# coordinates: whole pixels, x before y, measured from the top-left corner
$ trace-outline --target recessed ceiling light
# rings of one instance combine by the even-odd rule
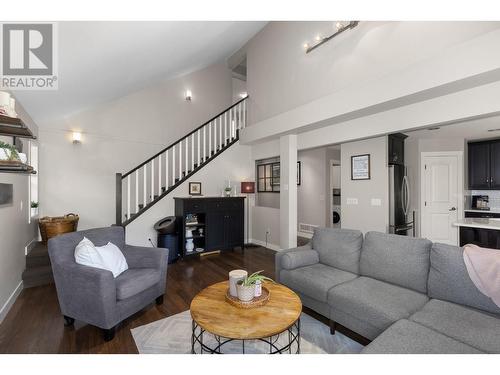
[[[486,131],[491,132],[500,131],[500,128],[497,128],[493,129],[489,129]]]
[[[430,131],[438,130],[441,128],[439,127],[430,127],[426,129]]]

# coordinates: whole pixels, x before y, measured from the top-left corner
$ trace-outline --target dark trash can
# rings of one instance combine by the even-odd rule
[[[168,263],[170,264],[176,261],[178,257],[178,238],[176,230],[176,216],[170,216],[162,219],[157,222],[154,227],[158,234],[157,241],[157,247],[169,249]]]

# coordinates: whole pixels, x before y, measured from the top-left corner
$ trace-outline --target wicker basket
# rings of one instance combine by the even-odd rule
[[[39,225],[42,241],[46,244],[49,239],[58,235],[62,234],[76,231],[78,226],[79,216],[72,213],[66,215],[61,217],[44,217],[39,220]]]

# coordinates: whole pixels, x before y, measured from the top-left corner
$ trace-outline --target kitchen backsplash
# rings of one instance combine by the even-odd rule
[[[487,195],[489,198],[489,207],[492,209],[496,209],[500,210],[500,190],[490,190],[492,191],[484,190],[472,190],[470,191],[466,191],[466,198],[465,207],[467,208],[471,208],[472,195]]]

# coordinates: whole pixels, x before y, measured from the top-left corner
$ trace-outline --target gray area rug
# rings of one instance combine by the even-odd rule
[[[191,334],[192,326],[190,313],[188,310],[183,312],[131,330],[134,340],[140,354],[189,354],[191,350]],[[302,313],[301,318],[301,340],[300,345],[302,354],[344,354],[359,353],[364,346],[337,332],[334,336],[330,334],[328,326],[306,314]],[[266,353],[269,349],[269,344],[254,340],[245,342],[245,353]],[[238,340],[224,345],[223,353],[241,353],[242,345]],[[204,342],[212,347],[215,343],[215,339],[211,334],[204,333]],[[277,338],[279,344],[285,343],[288,338],[286,332]]]

